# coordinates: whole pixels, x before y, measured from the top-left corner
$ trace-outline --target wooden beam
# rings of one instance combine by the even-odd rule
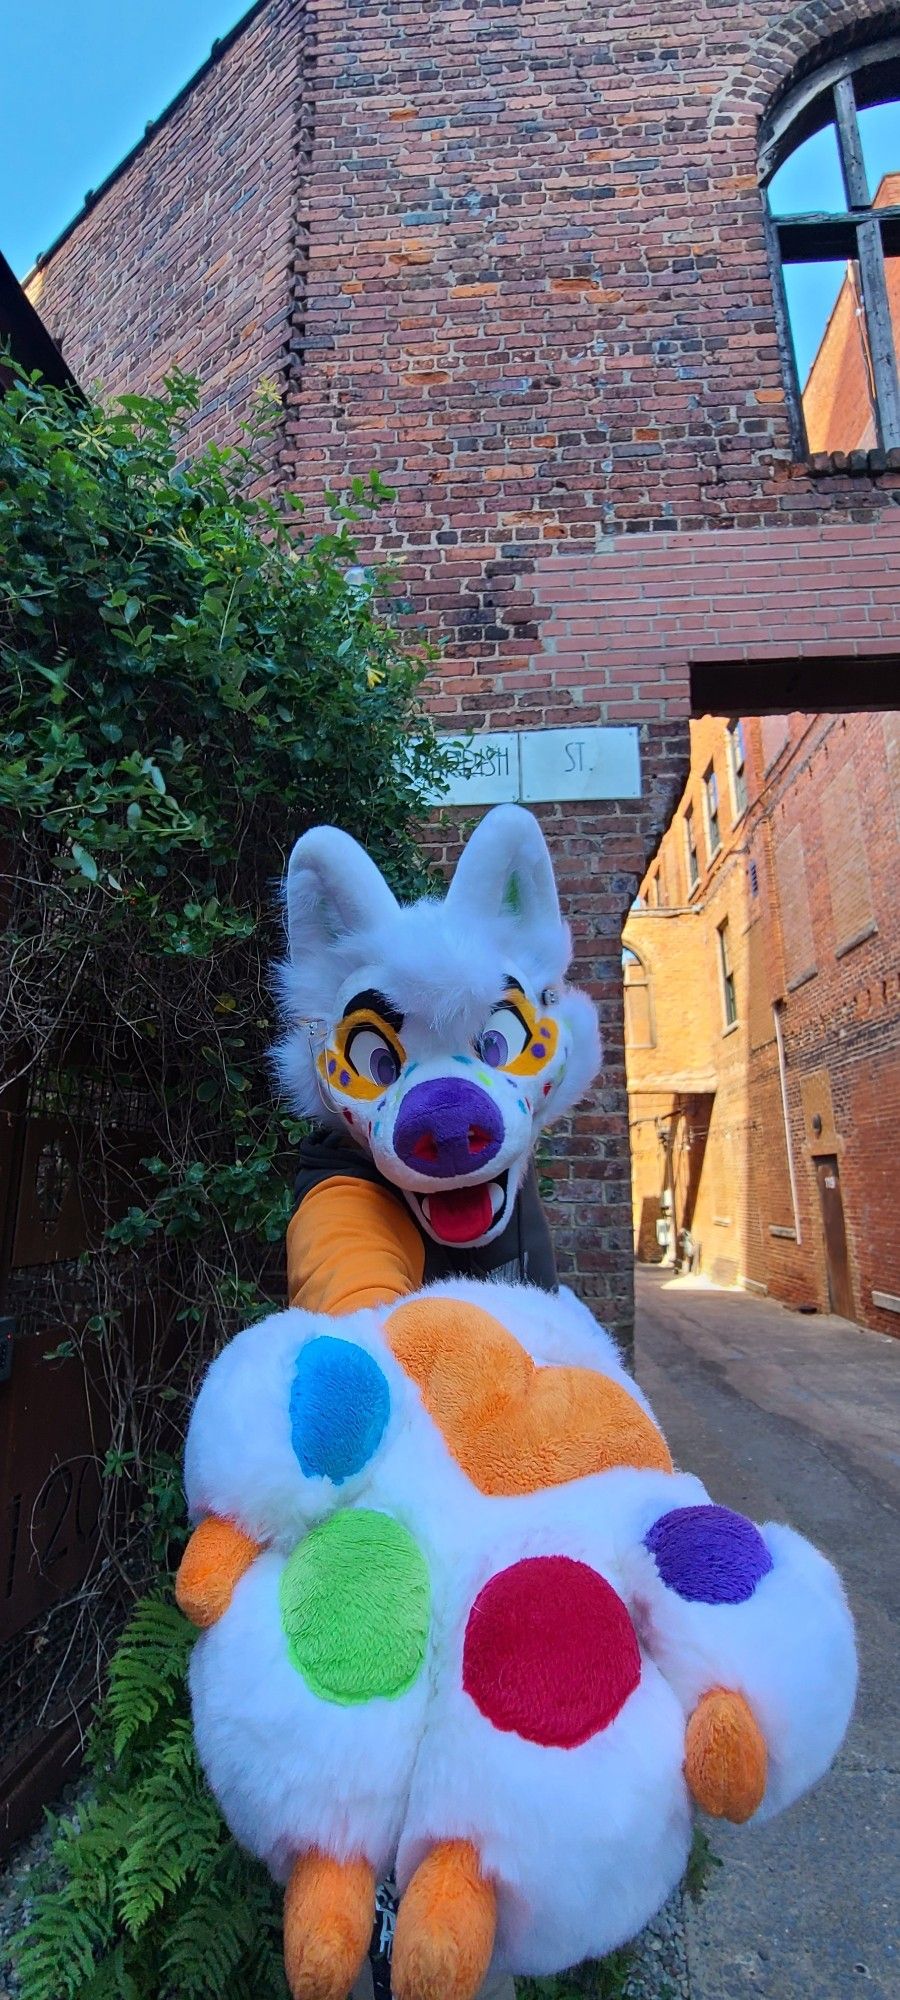
[[[691,711],[694,717],[710,714],[740,716],[798,712],[805,713],[883,712],[900,709],[900,644],[895,655],[864,657],[849,655],[845,658],[784,658],[779,660],[690,663]]]

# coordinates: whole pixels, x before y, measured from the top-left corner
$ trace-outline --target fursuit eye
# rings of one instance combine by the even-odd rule
[[[384,1088],[389,1087],[399,1076],[401,1064],[397,1053],[381,1034],[369,1027],[360,1027],[353,1031],[348,1039],[346,1053],[357,1073]]]
[[[527,1046],[531,1038],[528,1029],[517,1011],[510,1006],[501,1006],[494,1010],[486,1027],[478,1039],[477,1048],[482,1060],[490,1067],[503,1067],[515,1060]]]

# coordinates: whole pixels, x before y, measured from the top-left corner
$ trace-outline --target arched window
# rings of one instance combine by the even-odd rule
[[[626,1048],[650,1048],[655,1046],[655,1035],[650,984],[648,973],[638,954],[628,947],[623,947],[622,960],[625,1001],[625,1036]]]
[[[794,440],[798,453],[867,452],[900,447],[900,392],[897,355],[900,348],[900,43],[899,39],[856,51],[821,68],[793,90],[763,124],[760,161],[785,363],[793,398]]]

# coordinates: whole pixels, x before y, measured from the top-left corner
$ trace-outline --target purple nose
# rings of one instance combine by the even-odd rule
[[[412,1087],[404,1098],[393,1134],[394,1151],[405,1164],[424,1175],[444,1179],[466,1174],[476,1174],[492,1160],[502,1145],[504,1134],[502,1118],[490,1095],[470,1081],[447,1077],[425,1081]]]

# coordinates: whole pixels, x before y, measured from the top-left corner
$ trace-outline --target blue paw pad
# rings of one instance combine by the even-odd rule
[[[773,1567],[771,1554],[758,1528],[750,1520],[726,1508],[707,1503],[673,1510],[658,1519],[645,1538],[645,1546],[652,1555],[662,1582],[684,1600],[709,1604],[738,1604],[748,1601],[760,1581]]]
[[[390,1394],[387,1379],[369,1353],[347,1341],[323,1335],[309,1342],[299,1353],[290,1398],[291,1442],[304,1475],[329,1478],[335,1485],[342,1483],[366,1465],[380,1444],[390,1413]]]

